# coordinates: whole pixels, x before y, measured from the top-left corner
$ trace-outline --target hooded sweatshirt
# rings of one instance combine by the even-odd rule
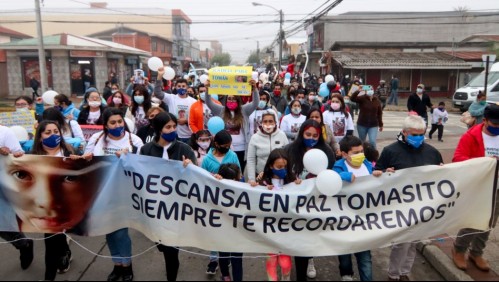
[[[204,159],[201,167],[207,171],[213,174],[217,174],[219,171],[221,165],[224,164],[236,164],[241,168],[239,160],[236,153],[235,153],[231,150],[226,154],[221,162],[213,155],[214,149],[211,149]]]
[[[264,169],[268,158],[273,150],[282,148],[289,144],[286,134],[279,129],[276,129],[276,131],[270,135],[264,133],[259,130],[251,139],[249,144],[248,151],[248,158],[247,162],[248,174],[248,179],[255,181],[257,173],[261,173]]]

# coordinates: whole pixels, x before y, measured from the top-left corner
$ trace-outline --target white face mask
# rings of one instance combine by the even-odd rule
[[[89,106],[93,108],[96,108],[101,106],[101,102],[95,101],[91,101],[90,103],[89,101]]]
[[[153,97],[151,101],[156,104],[161,104],[161,100],[155,97]]]
[[[314,102],[312,101],[316,101],[316,96],[312,95],[309,96],[309,101]]]
[[[206,151],[211,145],[211,142],[197,142],[198,146],[201,148]]]
[[[267,126],[263,125],[262,128],[265,133],[270,134],[274,132],[276,127],[277,126],[273,125]]]
[[[423,89],[419,88],[418,87],[417,92],[418,94],[422,94],[423,93]]]

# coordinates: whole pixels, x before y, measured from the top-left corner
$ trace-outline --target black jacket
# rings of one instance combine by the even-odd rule
[[[422,99],[415,93],[409,97],[407,106],[409,112],[412,111],[416,112],[419,116],[427,118],[428,116],[427,107],[431,109],[434,106],[431,102],[430,97],[425,93],[423,93]]]
[[[85,108],[81,111],[79,116],[78,119],[78,123],[81,125],[88,125],[87,122],[89,116],[90,110],[90,108],[88,107],[86,108]],[[100,110],[101,114],[99,119],[96,124],[97,125],[103,125],[103,114],[106,108],[102,106],[101,105]]]
[[[391,145],[385,148],[382,153],[380,158],[376,164],[375,169],[385,171],[389,168],[393,168],[397,170],[430,165],[439,165],[443,164],[443,159],[439,151],[430,145],[425,143],[418,149],[416,149],[405,142],[405,138],[401,135],[399,135],[399,140]]]
[[[177,161],[183,161],[184,155],[186,158],[191,160],[193,164],[197,164],[197,159],[193,150],[186,144],[179,141],[174,141],[171,145],[168,150],[169,159]],[[150,142],[142,147],[140,151],[140,155],[162,158],[163,156],[164,148],[160,146],[155,142]]]

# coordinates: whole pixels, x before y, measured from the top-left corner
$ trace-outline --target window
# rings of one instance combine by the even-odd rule
[[[425,90],[428,91],[448,91],[449,77],[449,70],[423,70],[422,73],[422,82],[425,86]]]
[[[157,42],[156,41],[152,41],[152,52],[157,52],[158,50]]]
[[[161,50],[161,53],[166,53],[166,44],[162,43],[161,45],[161,49],[160,47]]]

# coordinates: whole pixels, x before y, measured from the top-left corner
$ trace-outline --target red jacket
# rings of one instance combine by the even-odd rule
[[[466,133],[462,137],[456,149],[454,157],[452,162],[461,162],[477,158],[485,157],[485,147],[482,133],[483,131],[484,123],[473,127]]]

